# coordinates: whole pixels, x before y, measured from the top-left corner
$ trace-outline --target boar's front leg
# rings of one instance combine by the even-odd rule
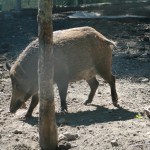
[[[99,83],[96,78],[96,77],[93,78],[87,81],[88,85],[89,84],[91,91],[88,97],[88,101],[87,99],[84,103],[86,105],[92,102],[94,96],[97,89],[99,85]]]
[[[63,112],[67,112],[67,107],[66,100],[68,85],[68,80],[63,79],[63,80],[57,82],[57,84],[59,92],[61,103],[61,111]]]
[[[27,118],[31,117],[34,109],[37,105],[39,101],[39,99],[38,94],[34,94],[36,95],[32,96],[32,98],[30,106],[25,117]]]

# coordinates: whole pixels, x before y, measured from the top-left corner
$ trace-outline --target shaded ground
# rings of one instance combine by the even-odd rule
[[[66,18],[66,13],[54,15],[54,30],[69,28],[80,26],[90,26],[96,29],[108,37],[108,38],[118,42],[118,48],[113,51],[113,71],[117,78],[117,89],[119,97],[119,102],[122,108],[118,109],[113,106],[111,100],[109,87],[102,79],[98,77],[100,85],[94,98],[92,105],[88,106],[84,106],[83,103],[87,98],[90,89],[88,87],[86,82],[82,81],[76,83],[70,84],[67,97],[68,109],[69,113],[62,117],[59,112],[60,104],[57,88],[56,86],[55,89],[56,114],[58,127],[59,138],[60,140],[66,131],[74,135],[77,135],[75,140],[69,141],[65,140],[60,142],[67,147],[71,147],[72,150],[107,150],[105,149],[114,150],[150,150],[150,121],[144,112],[145,108],[150,106],[150,27],[149,22],[131,21],[126,21],[124,22],[95,19],[79,19],[75,20]],[[9,114],[9,108],[11,92],[11,86],[8,72],[6,71],[5,64],[7,62],[13,63],[18,55],[28,44],[30,42],[37,37],[37,28],[36,17],[29,16],[27,17],[13,17],[8,14],[4,18],[0,18],[0,150],[35,150],[39,149],[38,140],[39,140],[38,131],[38,108],[35,110],[32,118],[25,120],[19,118],[28,110],[24,109],[20,109],[16,114]]]

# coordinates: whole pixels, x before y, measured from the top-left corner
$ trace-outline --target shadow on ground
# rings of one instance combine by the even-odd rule
[[[90,104],[96,108],[97,109],[90,111],[91,110],[77,112],[73,113],[69,113],[69,112],[65,114],[60,113],[56,113],[56,116],[58,125],[62,125],[59,122],[62,118],[66,121],[62,123],[71,126],[79,126],[81,125],[88,126],[95,123],[104,123],[116,121],[123,121],[132,119],[136,117],[137,112],[133,112],[129,110],[121,108],[115,109],[109,109],[102,106],[97,106],[99,105]],[[38,124],[38,117],[33,117],[23,120],[24,122],[29,124],[33,126]]]
[[[137,113],[138,112],[132,112],[128,110],[122,108],[116,109],[109,109],[102,106],[100,106],[92,104],[96,109],[91,111],[90,110],[74,113],[67,113],[67,114],[62,116],[60,113],[57,113],[57,120],[61,119],[59,118],[64,118],[66,120],[66,124],[70,126],[78,126],[82,125],[87,126],[96,123],[103,123],[117,121],[121,121],[133,119]]]

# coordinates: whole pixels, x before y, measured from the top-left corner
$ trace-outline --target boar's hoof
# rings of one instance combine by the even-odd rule
[[[113,105],[118,108],[120,108],[120,106],[117,102],[113,102]]]
[[[21,107],[22,108],[26,109],[27,107],[25,103],[23,103]]]
[[[66,105],[62,105],[61,108],[61,112],[65,113],[68,112],[67,107]]]
[[[68,112],[67,107],[62,107],[60,113],[62,114],[66,114]]]
[[[66,110],[61,110],[60,114],[63,115],[65,115],[69,112]]]
[[[32,116],[32,114],[30,113],[28,113],[25,115],[25,119],[31,118]]]
[[[88,100],[85,101],[84,104],[85,105],[91,104],[92,101],[88,99]]]

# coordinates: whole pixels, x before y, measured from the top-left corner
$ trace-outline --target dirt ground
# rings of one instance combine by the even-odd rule
[[[87,106],[83,105],[83,103],[87,98],[90,90],[85,81],[80,81],[69,85],[68,93],[67,97],[68,113],[64,115],[59,114],[60,102],[56,85],[54,90],[55,94],[56,114],[57,121],[60,149],[85,150],[150,150],[150,120],[144,110],[150,106],[150,26],[149,22],[141,22],[137,20],[131,21],[119,21],[95,19],[67,19],[65,14],[54,14],[54,30],[69,28],[80,26],[91,26],[103,34],[110,39],[118,42],[118,48],[113,50],[113,73],[117,78],[117,90],[119,98],[120,109],[116,108],[112,105],[109,86],[99,77],[97,77],[100,84],[93,101],[91,105]],[[6,14],[5,17],[0,17],[0,150],[38,150],[39,146],[38,142],[39,138],[38,131],[38,106],[35,111],[32,118],[26,119],[22,119],[22,117],[26,112],[28,108],[18,110],[16,114],[12,114],[9,112],[9,108],[11,93],[11,84],[8,71],[6,69],[5,64],[6,62],[13,63],[17,57],[21,52],[31,41],[37,37],[37,26],[36,17],[32,16],[21,16],[15,17],[10,14]],[[72,137],[65,136],[69,134]]]

